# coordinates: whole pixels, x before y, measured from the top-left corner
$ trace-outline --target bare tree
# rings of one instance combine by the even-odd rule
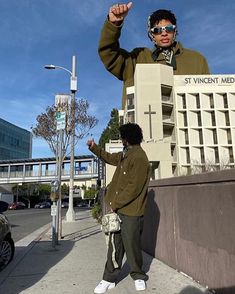
[[[63,158],[67,155],[67,151],[70,144],[71,140],[72,129],[75,128],[75,139],[76,137],[75,145],[81,139],[87,135],[92,128],[96,125],[98,121],[95,117],[88,114],[89,104],[87,100],[83,99],[76,100],[70,107],[70,110],[67,111],[66,120],[66,128],[63,133],[63,138],[62,143],[63,149],[62,154]],[[35,137],[43,138],[48,144],[50,149],[56,156],[57,152],[57,148],[59,132],[57,131],[56,114],[57,111],[55,106],[53,105],[47,107],[46,111],[37,116],[36,121],[37,121],[36,125],[31,128],[32,132]],[[74,112],[74,118],[70,115]]]

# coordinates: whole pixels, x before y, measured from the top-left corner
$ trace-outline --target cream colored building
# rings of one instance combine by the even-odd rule
[[[195,76],[185,75],[173,75],[173,71],[171,67],[158,64],[137,64],[135,72],[134,86],[127,89],[127,103],[124,110],[119,111],[120,119],[125,123],[129,121],[138,123],[141,127],[143,131],[144,140],[142,146],[146,152],[152,166],[152,179],[162,178],[193,173],[197,173],[206,170],[214,170],[234,167],[235,147],[235,75],[199,75]],[[111,152],[121,150],[122,147],[120,142],[111,142],[106,145],[106,150]],[[107,166],[107,182],[110,181],[113,169]]]

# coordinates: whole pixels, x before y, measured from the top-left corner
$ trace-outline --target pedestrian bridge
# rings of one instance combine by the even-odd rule
[[[52,158],[43,158],[15,160],[4,160],[0,161],[0,185],[7,184],[27,183],[36,182],[50,182],[57,178],[57,174],[56,157]],[[86,155],[82,156],[74,156],[74,181],[81,181],[94,179],[98,179],[98,162],[96,157],[92,155]],[[69,181],[70,177],[70,157],[66,157],[63,162],[62,167],[62,175],[61,180],[65,182]]]

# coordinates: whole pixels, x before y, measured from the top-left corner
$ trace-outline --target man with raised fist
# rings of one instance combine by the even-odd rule
[[[103,278],[93,291],[97,294],[104,293],[108,290],[114,288],[116,285],[117,278],[122,268],[123,255],[126,254],[127,262],[130,268],[130,277],[134,280],[135,290],[140,291],[145,290],[148,277],[142,268],[143,264],[141,241],[141,236],[143,229],[144,212],[147,199],[148,186],[150,175],[150,167],[148,159],[141,145],[143,137],[142,130],[139,125],[132,123],[123,124],[119,129],[120,137],[123,144],[123,152],[111,153],[102,150],[92,139],[87,141],[88,149],[106,163],[116,167],[112,180],[107,188],[107,191],[104,200],[108,210],[116,213],[121,221],[120,230],[116,232],[109,233],[107,259],[103,275]]]
[[[179,75],[195,75],[210,74],[206,58],[196,51],[184,48],[181,43],[176,40],[177,32],[177,22],[174,14],[169,10],[160,9],[152,13],[148,19],[148,36],[154,45],[154,49],[144,48],[136,48],[129,52],[127,50],[120,48],[119,39],[124,22],[125,19],[132,7],[132,2],[125,4],[117,4],[111,7],[109,10],[108,16],[104,24],[101,34],[99,46],[99,55],[107,70],[124,82],[122,108],[125,108],[126,96],[126,87],[134,86],[134,74],[136,63],[160,63],[173,67],[174,74]]]

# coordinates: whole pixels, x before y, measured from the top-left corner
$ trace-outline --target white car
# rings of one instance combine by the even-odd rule
[[[69,206],[68,202],[62,202],[61,207],[64,208],[68,208]]]

